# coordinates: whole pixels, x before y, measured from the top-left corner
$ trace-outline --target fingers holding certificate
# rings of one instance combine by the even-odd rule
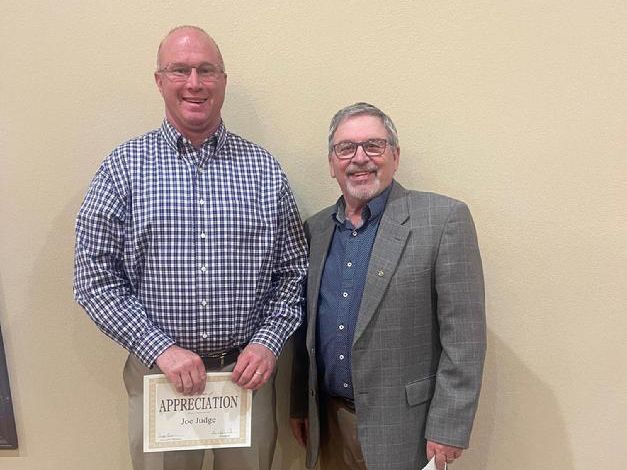
[[[187,395],[199,394],[204,391],[206,379],[205,367],[200,356],[192,351],[180,347],[176,345],[172,345],[163,352],[156,360],[157,365],[175,388],[177,392]]]
[[[260,388],[269,380],[273,373],[276,365],[276,358],[273,352],[263,345],[256,343],[249,343],[243,350],[238,359],[232,374],[232,381],[245,389],[256,390]]]

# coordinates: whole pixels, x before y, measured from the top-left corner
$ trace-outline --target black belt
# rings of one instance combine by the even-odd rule
[[[210,370],[221,369],[230,364],[235,363],[242,349],[241,347],[235,347],[235,348],[221,352],[207,355],[205,356],[201,356],[206,370]]]

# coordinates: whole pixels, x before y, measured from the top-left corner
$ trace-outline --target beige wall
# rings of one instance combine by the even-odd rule
[[[484,389],[470,449],[454,469],[620,469],[627,462],[626,275],[627,7],[624,1],[336,1],[302,2],[162,1],[2,1],[0,12],[0,317],[8,361],[20,444],[18,451],[0,451],[2,470],[129,469],[126,445],[125,395],[120,375],[125,353],[101,334],[73,302],[71,292],[74,217],[88,183],[103,157],[118,143],[160,125],[163,105],[152,81],[156,45],[164,33],[176,24],[193,23],[206,27],[220,42],[230,77],[224,119],[233,130],[271,149],[288,173],[304,218],[333,201],[338,192],[325,167],[325,130],[335,109],[358,100],[371,101],[390,113],[399,128],[402,152],[399,180],[407,186],[445,193],[468,202],[475,216],[485,265],[490,340]],[[276,469],[300,469],[299,453],[286,432],[285,361],[281,373],[282,400],[278,411],[282,422]]]

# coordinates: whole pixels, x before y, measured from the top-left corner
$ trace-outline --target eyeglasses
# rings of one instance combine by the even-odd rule
[[[362,142],[343,141],[332,146],[334,152],[338,159],[346,160],[351,159],[356,155],[357,149],[361,146],[366,155],[370,157],[375,157],[380,156],[385,152],[387,144],[387,139],[370,139]]]
[[[203,63],[196,66],[192,66],[185,64],[176,64],[170,64],[163,68],[158,70],[158,73],[164,73],[171,81],[178,82],[188,81],[193,69],[195,69],[199,80],[203,82],[216,82],[224,72],[222,69],[217,66],[210,63]]]

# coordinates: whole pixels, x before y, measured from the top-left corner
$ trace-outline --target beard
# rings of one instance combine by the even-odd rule
[[[360,167],[351,165],[347,169],[347,175],[352,175],[350,174],[366,171],[374,171],[374,180],[370,183],[355,183],[347,179],[346,186],[346,191],[351,198],[363,202],[368,202],[383,191],[382,185],[377,172],[378,168],[373,165],[368,165],[364,167]]]

